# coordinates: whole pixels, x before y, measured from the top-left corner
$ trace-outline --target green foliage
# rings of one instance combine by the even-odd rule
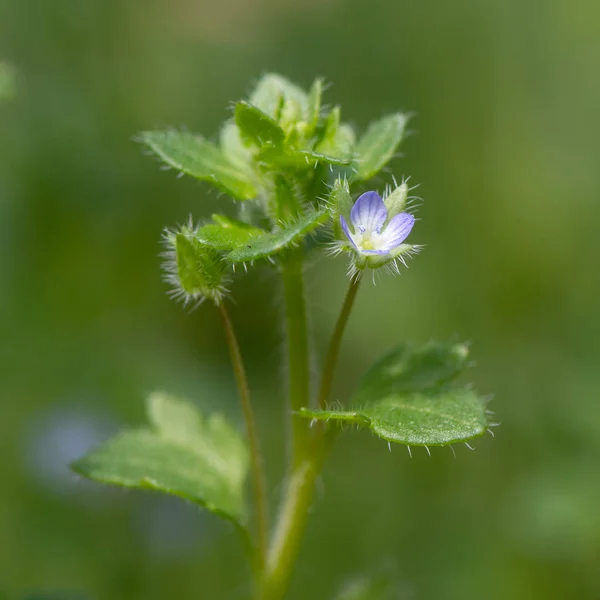
[[[308,103],[306,94],[302,89],[285,78],[277,74],[268,73],[261,77],[256,86],[249,99],[250,103],[275,119],[280,118],[282,105],[285,100],[291,100],[299,106],[303,112],[306,110]]]
[[[246,141],[259,147],[267,145],[278,147],[282,145],[285,139],[285,132],[273,118],[256,107],[244,101],[241,101],[236,104],[235,113],[235,121],[242,137]]]
[[[467,388],[451,388],[446,385],[467,366],[468,348],[461,344],[448,345],[431,342],[419,350],[406,345],[400,346],[374,365],[367,373],[352,400],[353,410],[343,411],[302,409],[301,414],[314,419],[344,423],[353,423],[370,429],[385,440],[411,445],[445,445],[482,435],[488,428],[485,405],[473,391]]]
[[[321,111],[323,88],[323,78],[317,78],[313,83],[309,91],[307,99],[307,110],[306,114],[307,128],[307,132],[310,136],[314,132],[319,122]]]
[[[305,215],[289,223],[284,224],[276,231],[252,238],[245,244],[239,246],[227,255],[226,259],[233,263],[243,263],[272,257],[297,244],[308,234],[324,223],[329,217],[329,212],[325,209],[312,210]]]
[[[403,138],[408,116],[398,113],[383,118],[371,124],[364,135],[359,140],[355,149],[355,173],[353,177],[357,181],[365,181],[370,179],[378,173],[394,156]]]
[[[343,164],[350,164],[354,149],[355,139],[354,131],[351,126],[340,122],[341,116],[341,111],[339,106],[334,107],[325,120],[322,134],[315,148],[318,153],[335,156],[348,161]]]
[[[244,520],[244,483],[248,466],[248,452],[244,441],[221,415],[212,415],[205,420],[198,410],[186,401],[161,393],[154,393],[148,398],[147,409],[150,428],[125,431],[71,465],[74,471],[85,477],[101,483],[139,489],[150,489],[177,496],[196,503],[225,518],[239,524]]]
[[[200,137],[189,133],[174,131],[149,131],[139,134],[138,140],[150,148],[154,154],[169,166],[181,172],[201,180],[209,182],[234,198],[240,200],[247,200],[256,196],[257,191],[250,172],[240,168],[239,163],[234,162],[220,149],[212,143]]]
[[[232,220],[224,221],[225,218],[220,215],[213,215],[213,220],[218,222],[214,224],[208,224],[196,230],[194,235],[198,242],[219,251],[226,253],[247,245],[251,240],[267,234],[264,230],[252,226],[240,221]]]
[[[373,402],[356,411],[338,411],[301,409],[300,414],[313,419],[355,424],[368,428],[385,440],[410,445],[446,445],[461,441],[465,441],[484,434],[488,426],[484,405],[475,393],[468,389],[455,389],[428,393],[396,394],[388,396],[379,401]]]

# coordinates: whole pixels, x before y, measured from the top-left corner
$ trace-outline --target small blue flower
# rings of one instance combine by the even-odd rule
[[[368,256],[373,255],[388,256],[403,243],[410,233],[415,221],[414,216],[405,212],[393,216],[387,224],[388,211],[382,199],[376,191],[370,191],[361,195],[352,207],[350,217],[354,232],[351,232],[344,216],[340,216],[340,220],[343,231],[358,254]]]

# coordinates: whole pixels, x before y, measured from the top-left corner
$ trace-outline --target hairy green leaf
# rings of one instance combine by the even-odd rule
[[[360,139],[355,148],[355,162],[353,180],[358,181],[366,181],[378,173],[394,156],[403,138],[406,124],[408,120],[406,115],[398,113],[383,118],[371,124],[367,131]]]
[[[353,411],[338,411],[301,409],[300,414],[313,419],[355,424],[366,427],[385,440],[410,445],[446,445],[461,441],[465,441],[484,434],[488,426],[484,404],[471,389],[453,389],[426,393],[394,394]]]
[[[307,99],[307,113],[306,118],[309,136],[313,132],[314,132],[318,124],[320,116],[322,96],[323,92],[323,78],[317,78],[313,83],[309,91]]]
[[[173,131],[149,131],[141,133],[138,137],[139,141],[147,146],[164,162],[172,168],[201,180],[209,182],[226,193],[239,200],[247,200],[255,197],[257,193],[253,180],[251,171],[241,168],[239,163],[233,162],[215,145],[199,136],[188,133]]]
[[[274,119],[257,107],[243,101],[236,103],[235,114],[235,120],[241,135],[246,141],[259,147],[267,145],[278,147],[282,145],[285,139],[285,132]]]
[[[85,477],[103,483],[138,489],[150,489],[174,495],[192,501],[229,520],[239,523],[244,518],[244,501],[243,486],[248,467],[248,452],[244,441],[234,429],[219,415],[212,415],[206,420],[190,403],[162,393],[155,393],[149,397],[147,408],[151,428],[126,431],[101,446],[72,465],[73,470]]]
[[[352,409],[345,411],[319,411],[304,409],[301,414],[316,419],[352,423],[368,428],[385,440],[412,445],[444,445],[469,439],[483,434],[487,428],[485,405],[472,390],[465,388],[452,389],[447,386],[468,364],[468,348],[463,344],[446,344],[431,342],[419,349],[408,345],[401,345],[375,364],[366,374],[351,402]]]
[[[227,253],[244,246],[254,239],[267,233],[263,229],[256,228],[237,220],[229,219],[220,215],[213,215],[213,220],[218,222],[214,224],[208,224],[200,228],[194,232],[194,236],[197,241],[203,245],[208,246],[220,252]]]
[[[226,258],[232,263],[250,262],[271,257],[300,242],[304,237],[326,221],[330,217],[326,208],[312,211],[296,220],[282,226],[279,230],[256,237],[248,241],[245,245],[238,248],[229,253]]]
[[[281,76],[273,73],[266,73],[258,82],[249,99],[249,103],[257,107],[262,111],[275,119],[279,119],[279,114],[282,104],[282,99],[291,99],[298,103],[302,110],[306,110],[307,102],[307,97],[305,92],[298,86]]]
[[[322,134],[315,148],[316,152],[342,159],[346,159],[344,163],[336,163],[349,165],[354,152],[355,136],[354,131],[350,125],[346,124],[340,123],[340,106],[335,106],[327,117]]]
[[[220,132],[219,139],[221,150],[231,162],[239,166],[244,170],[248,170],[252,155],[251,150],[245,146],[242,140],[239,129],[234,121],[230,121],[225,123]]]

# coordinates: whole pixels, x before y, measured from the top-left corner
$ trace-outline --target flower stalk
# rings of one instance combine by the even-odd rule
[[[262,572],[265,562],[268,543],[268,505],[263,463],[257,427],[251,402],[247,378],[240,350],[230,317],[224,303],[220,302],[219,307],[222,322],[230,354],[248,437],[250,452],[252,486],[254,503],[256,534],[256,568],[258,573]]]

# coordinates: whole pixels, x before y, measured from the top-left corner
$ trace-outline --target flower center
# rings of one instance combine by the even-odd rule
[[[374,245],[372,240],[369,235],[367,238],[362,240],[361,246],[363,250],[372,250],[374,249]]]

